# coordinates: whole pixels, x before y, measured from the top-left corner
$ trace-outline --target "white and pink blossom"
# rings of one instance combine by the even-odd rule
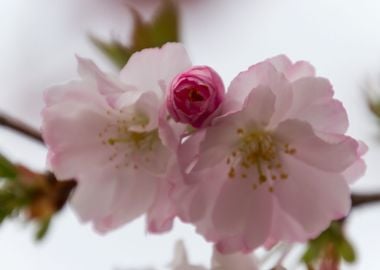
[[[204,235],[206,239],[215,243],[218,250],[223,253],[230,253],[238,251],[248,252],[262,245],[270,246],[279,241],[291,242],[302,241],[315,237],[329,225],[331,221],[346,216],[350,208],[350,193],[349,184],[364,173],[365,165],[361,157],[366,151],[365,145],[346,135],[348,124],[346,112],[341,103],[333,98],[333,91],[330,82],[323,78],[315,77],[314,68],[306,62],[291,63],[285,56],[279,56],[254,65],[240,74],[232,81],[223,105],[223,116],[217,117],[210,127],[200,130],[187,138],[179,150],[179,160],[185,176],[185,183],[177,186],[173,195],[179,206],[179,215],[183,221],[195,224],[198,232]]]
[[[170,269],[175,270],[208,270],[206,269],[215,270],[232,270],[230,269],[239,270],[258,270],[258,265],[255,258],[254,254],[240,254],[224,255],[220,253],[214,249],[213,254],[211,260],[211,268],[206,268],[199,265],[194,265],[189,262],[187,253],[183,241],[178,241],[176,244],[174,258],[171,264]]]
[[[78,58],[80,80],[47,89],[45,96],[46,107],[43,112],[43,136],[48,148],[48,164],[59,179],[77,179],[78,185],[72,200],[73,207],[83,222],[92,221],[98,231],[103,232],[116,228],[146,213],[148,214],[148,230],[158,232],[170,229],[175,212],[168,200],[167,194],[171,187],[167,180],[171,173],[175,158],[173,154],[174,148],[179,142],[176,132],[171,129],[170,124],[160,125],[165,114],[166,89],[177,74],[189,68],[191,64],[184,48],[179,44],[171,43],[159,48],[147,49],[134,54],[118,76],[105,75],[92,61]],[[166,138],[166,134],[172,135],[170,145]]]

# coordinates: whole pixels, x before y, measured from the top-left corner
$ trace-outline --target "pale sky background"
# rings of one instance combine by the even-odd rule
[[[353,190],[368,191],[380,190],[379,164],[380,156],[380,129],[367,111],[361,87],[368,76],[380,79],[380,1],[376,0],[189,0],[181,3],[183,40],[195,64],[207,64],[216,69],[224,79],[226,85],[240,72],[257,62],[283,52],[294,60],[306,59],[315,66],[319,75],[329,78],[333,84],[338,98],[343,101],[350,118],[349,134],[366,142],[371,147],[366,157],[368,168],[366,176],[353,186]],[[76,77],[76,67],[75,54],[92,58],[106,71],[114,71],[110,64],[88,41],[85,33],[92,32],[104,37],[115,36],[127,41],[131,21],[128,12],[115,0],[0,0],[0,109],[38,128],[40,124],[40,111],[43,105],[42,98],[43,89],[52,84],[66,81]],[[32,228],[16,222],[7,222],[0,229],[0,269],[13,270],[31,269],[36,270],[107,270],[154,266],[163,268],[171,259],[175,239],[184,239],[189,249],[191,261],[208,265],[212,247],[194,232],[191,226],[177,223],[173,232],[162,236],[146,235],[143,218],[105,236],[98,236],[89,225],[81,225],[71,209],[67,209],[53,222],[52,230],[44,242],[36,245],[32,240]],[[355,211],[349,219],[347,230],[358,251],[358,264],[344,269],[380,269],[380,204]],[[7,154],[10,158],[39,170],[44,170],[46,150],[40,146],[0,128],[0,152]]]

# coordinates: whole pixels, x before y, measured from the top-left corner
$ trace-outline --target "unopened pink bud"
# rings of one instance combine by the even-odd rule
[[[212,68],[205,66],[196,66],[176,76],[171,84],[167,101],[168,110],[175,121],[191,125],[196,128],[201,128],[207,126],[214,117],[218,115],[218,109],[223,100],[225,92],[223,83],[220,77]]]

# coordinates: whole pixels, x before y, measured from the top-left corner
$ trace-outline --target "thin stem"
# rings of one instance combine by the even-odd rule
[[[44,143],[40,132],[20,121],[2,113],[0,113],[0,125],[16,131],[41,143]]]
[[[291,251],[293,247],[293,245],[291,244],[286,244],[284,248],[280,257],[278,260],[274,269],[277,270],[279,270],[286,269],[282,266],[284,261],[288,255]]]
[[[356,207],[371,203],[380,203],[380,193],[373,193],[371,194],[352,194],[351,198],[352,200],[352,207]]]

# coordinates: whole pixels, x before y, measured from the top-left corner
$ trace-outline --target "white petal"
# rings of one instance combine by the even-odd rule
[[[184,47],[178,43],[168,43],[161,48],[155,48],[145,49],[132,55],[127,64],[122,70],[120,74],[120,78],[125,84],[132,85],[142,91],[153,91],[161,95],[161,88],[159,84],[163,82],[165,87],[168,87],[172,79],[179,73],[191,66],[191,63]]]
[[[273,192],[277,196],[280,207],[287,213],[302,227],[304,231],[299,231],[299,238],[307,238],[314,237],[326,228],[332,220],[344,217],[348,212],[350,208],[350,190],[344,178],[339,174],[327,173],[302,163],[289,155],[283,162],[284,169],[288,175],[288,179],[277,182]]]

